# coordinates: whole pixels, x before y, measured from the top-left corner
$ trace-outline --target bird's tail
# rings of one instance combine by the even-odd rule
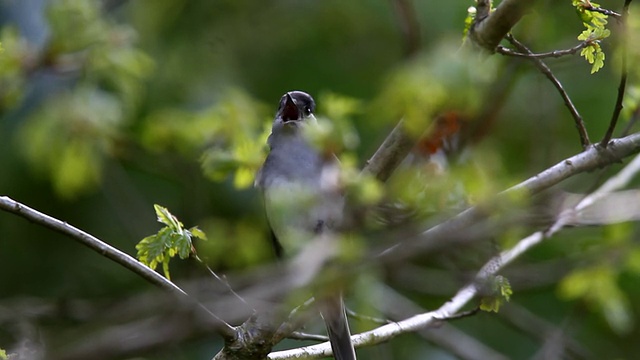
[[[354,347],[351,341],[351,337],[344,303],[341,296],[337,296],[323,299],[322,310],[321,310],[327,329],[333,354],[336,360],[355,360],[356,358]]]

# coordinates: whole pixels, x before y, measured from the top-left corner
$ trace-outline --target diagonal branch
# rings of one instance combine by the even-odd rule
[[[419,22],[416,15],[416,11],[414,6],[412,0],[391,0],[397,19],[397,23],[402,33],[406,46],[406,57],[412,57],[416,55],[420,49],[421,45],[420,29]]]
[[[372,157],[368,161],[361,173],[375,175],[379,181],[386,181],[397,167],[409,153],[414,144],[414,142],[404,129],[404,122],[402,119],[387,137]]]
[[[37,211],[6,196],[0,196],[0,209],[24,218],[32,222],[68,236],[95,251],[101,255],[110,259],[128,269],[152,284],[157,286],[175,296],[175,297],[192,305],[205,316],[211,326],[222,336],[226,339],[233,339],[236,335],[235,329],[203,306],[192,299],[189,295],[176,285],[148,267],[142,264],[129,255],[111,246],[92,235],[62,221]]]
[[[542,53],[521,52],[517,52],[505,47],[499,45],[496,49],[497,52],[503,55],[526,58],[528,59],[535,58],[557,58],[569,55],[573,55],[584,48],[590,45],[592,41],[584,41],[579,44],[575,46],[568,49],[562,50],[556,50],[548,52]]]
[[[573,214],[585,209],[590,206],[603,196],[610,192],[625,186],[640,169],[640,156],[636,156],[619,174],[611,178],[597,190],[585,198],[573,208],[566,211],[548,229],[536,232],[521,240],[512,248],[502,252],[497,256],[489,260],[477,273],[475,281],[459,290],[456,295],[437,310],[416,315],[401,321],[388,324],[366,332],[352,336],[352,341],[356,347],[369,346],[385,342],[402,334],[418,331],[439,321],[444,318],[448,318],[457,313],[478,294],[478,283],[482,283],[497,273],[520,256],[538,244],[559,232],[571,221]],[[329,343],[320,344],[284,351],[276,352],[269,354],[269,359],[293,359],[302,356],[306,358],[319,358],[332,355]]]

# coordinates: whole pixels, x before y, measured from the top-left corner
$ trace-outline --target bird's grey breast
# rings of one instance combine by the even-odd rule
[[[296,252],[302,244],[320,232],[333,227],[342,216],[343,198],[336,191],[325,186],[327,171],[336,164],[326,163],[318,151],[299,139],[292,138],[277,141],[277,145],[272,148],[261,170],[256,183],[263,191],[268,219],[275,235],[288,252]]]

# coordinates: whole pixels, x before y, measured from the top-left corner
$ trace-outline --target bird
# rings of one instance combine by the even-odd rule
[[[339,163],[334,154],[327,154],[310,142],[306,132],[309,127],[317,126],[317,120],[314,115],[315,109],[315,100],[304,91],[289,91],[281,97],[269,137],[267,141],[269,152],[256,177],[255,186],[261,190],[263,196],[266,215],[271,229],[276,255],[283,257],[289,257],[303,250],[306,243],[324,234],[336,232],[339,228],[344,214],[344,197],[339,188]],[[355,360],[356,356],[349,327],[342,295],[339,293],[322,296],[316,299],[327,329],[333,354],[336,360]]]

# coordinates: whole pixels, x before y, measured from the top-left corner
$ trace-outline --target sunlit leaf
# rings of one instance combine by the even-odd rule
[[[627,333],[633,324],[631,310],[626,296],[619,287],[617,283],[617,274],[614,268],[608,265],[600,265],[574,271],[563,279],[559,285],[559,292],[561,296],[567,299],[584,299],[589,305],[593,306],[600,311],[612,329],[621,334]]]
[[[496,276],[495,278],[487,279],[488,284],[483,287],[482,296],[480,299],[480,309],[489,312],[498,312],[500,308],[504,303],[509,301],[513,292],[509,282],[504,276]]]
[[[207,240],[207,237],[204,231],[203,231],[196,226],[191,228],[190,227],[189,231],[193,236],[198,238],[202,240]]]
[[[184,229],[182,223],[166,208],[156,204],[154,206],[155,212],[159,222],[166,225],[162,228],[154,235],[148,236],[141,240],[136,246],[138,260],[152,269],[156,268],[158,264],[162,264],[163,272],[168,279],[170,279],[169,264],[171,258],[177,255],[182,259],[188,258],[194,250],[192,237],[197,237],[202,239],[206,239],[206,235],[198,227],[193,227],[188,230]]]
[[[156,213],[158,221],[168,226],[171,231],[178,232],[182,231],[182,223],[177,220],[177,218],[170,213],[167,208],[161,206],[154,203],[155,214]]]

